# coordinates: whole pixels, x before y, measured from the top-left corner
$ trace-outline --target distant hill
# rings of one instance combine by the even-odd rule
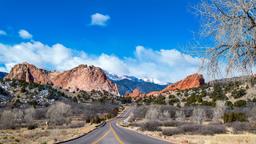
[[[136,89],[140,90],[140,92],[144,93],[148,93],[152,91],[156,91],[161,90],[167,86],[168,85],[163,85],[157,84],[153,82],[147,81],[137,78],[133,76],[120,76],[109,74],[106,72],[109,79],[116,83],[120,94],[123,95],[127,93],[129,93]]]
[[[0,72],[0,79],[4,78],[7,74],[8,73],[2,72]]]

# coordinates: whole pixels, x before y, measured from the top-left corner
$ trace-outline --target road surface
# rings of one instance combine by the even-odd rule
[[[113,120],[109,121],[103,126],[84,136],[74,140],[64,143],[67,144],[170,144],[167,142],[144,135],[141,134],[121,127],[116,124],[118,120],[120,120],[126,118],[132,110],[133,109],[128,109],[119,116]]]

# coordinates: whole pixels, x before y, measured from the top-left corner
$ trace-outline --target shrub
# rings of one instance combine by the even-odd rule
[[[158,121],[148,121],[143,123],[142,122],[141,128],[142,130],[153,131],[158,131],[162,129],[159,128],[160,124]]]
[[[69,125],[69,128],[79,128],[84,126],[84,122],[76,122],[78,123],[73,123]]]
[[[32,125],[28,125],[27,129],[30,130],[36,129],[38,126],[35,124],[30,124]]]
[[[234,123],[230,123],[228,126],[232,127],[234,132],[236,133],[244,131],[248,131],[252,129],[252,128],[248,122],[232,122]]]
[[[16,118],[14,113],[11,112],[13,111],[7,110],[6,110],[2,112],[0,120],[1,121],[0,126],[1,129],[8,129],[13,128],[11,129],[15,128],[16,124],[15,120]]]
[[[207,135],[212,135],[217,134],[226,133],[226,129],[225,126],[221,125],[208,125],[206,126],[202,126],[199,131],[198,134]]]
[[[145,118],[146,113],[148,108],[145,106],[138,106],[140,107],[136,107],[133,112],[135,120],[136,119],[141,119]]]
[[[234,98],[238,98],[242,97],[246,94],[246,90],[244,89],[240,89],[238,90],[234,89],[231,93],[231,94]]]
[[[207,126],[200,125],[190,124],[186,124],[175,128],[166,128],[162,130],[163,135],[167,135],[169,136],[177,134],[195,134],[206,135],[210,135],[224,133],[226,132],[226,130],[225,126],[221,125],[205,125]]]
[[[162,134],[168,136],[170,136],[184,133],[185,132],[181,129],[177,128],[166,128],[162,130]]]
[[[161,96],[156,97],[154,100],[154,104],[162,105],[166,104],[165,99],[165,97],[160,95]]]
[[[169,104],[172,105],[174,105],[174,103],[178,103],[179,101],[179,99],[177,98],[173,98],[169,100]]]
[[[191,121],[199,124],[203,124],[202,123],[206,118],[206,114],[204,109],[200,107],[196,107],[198,108],[194,108],[193,113],[191,119]]]
[[[214,101],[219,100],[226,100],[227,98],[224,93],[222,89],[222,86],[219,84],[215,84],[213,88],[213,91],[210,95],[210,96]]]
[[[233,108],[233,103],[230,101],[226,101],[225,105],[230,108]]]
[[[228,123],[238,121],[242,122],[247,121],[247,118],[245,113],[237,112],[239,113],[231,112],[229,113],[225,113],[223,117],[224,123]]]
[[[93,123],[97,124],[101,122],[101,120],[98,115],[94,116],[90,121],[92,123]]]
[[[27,108],[29,109],[25,109],[24,114],[24,121],[27,123],[32,123],[34,119],[35,109],[33,108]]]
[[[247,103],[245,100],[238,100],[240,101],[236,101],[234,104],[235,107],[245,107]]]

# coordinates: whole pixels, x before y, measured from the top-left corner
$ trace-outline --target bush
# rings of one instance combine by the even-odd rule
[[[149,121],[142,123],[141,128],[142,130],[153,131],[157,131],[162,130],[158,127],[161,125],[158,121]]]
[[[31,124],[33,125],[29,125],[27,128],[28,130],[32,130],[37,128],[38,126],[35,124]]]
[[[69,125],[69,128],[79,128],[84,126],[84,122],[76,122],[78,123],[73,123]]]
[[[244,131],[250,131],[252,128],[248,122],[232,122],[234,123],[230,123],[228,126],[232,127],[235,133],[241,132]]]
[[[15,114],[11,111],[10,110],[6,110],[2,112],[0,120],[1,124],[0,122],[0,128],[3,129],[12,129],[16,127],[16,118]]]
[[[236,101],[234,104],[235,107],[245,107],[247,103],[245,100],[238,100],[240,101]]]
[[[148,108],[145,106],[138,106],[140,107],[136,107],[133,112],[135,120],[136,119],[141,119],[145,118],[146,113]]]
[[[226,101],[225,105],[230,108],[233,108],[233,103],[230,101]]]
[[[185,132],[181,129],[175,128],[166,128],[162,130],[162,134],[168,136],[170,136],[184,133]]]
[[[212,135],[217,134],[226,133],[226,129],[225,126],[221,125],[207,125],[209,126],[205,126],[201,127],[201,128],[198,133],[198,134],[207,135]]]
[[[167,135],[169,136],[179,134],[195,134],[206,135],[210,135],[224,133],[226,132],[226,130],[225,126],[221,125],[205,125],[207,126],[200,125],[190,124],[186,124],[175,128],[166,128],[162,130],[163,135]]]
[[[242,122],[247,121],[247,118],[245,113],[237,112],[239,113],[231,112],[229,113],[225,113],[223,117],[224,123],[228,123],[238,121]]]
[[[29,109],[25,109],[24,114],[24,121],[27,123],[33,123],[34,120],[35,110],[34,108],[27,108]]]
[[[240,89],[238,90],[234,89],[231,93],[232,96],[236,99],[242,97],[246,94],[246,90],[244,89]]]

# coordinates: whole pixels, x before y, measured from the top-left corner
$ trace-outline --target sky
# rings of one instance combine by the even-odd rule
[[[195,39],[195,35],[198,31],[200,22],[198,17],[193,14],[192,6],[197,4],[199,0],[93,0],[9,0],[0,0],[0,71],[9,72],[14,65],[26,61],[44,69],[63,71],[74,67],[80,64],[85,64],[98,66],[110,73],[120,75],[130,75],[145,79],[149,79],[157,83],[161,83],[174,82],[181,79],[190,74],[198,72],[201,62],[201,58],[188,52],[188,45]]]

